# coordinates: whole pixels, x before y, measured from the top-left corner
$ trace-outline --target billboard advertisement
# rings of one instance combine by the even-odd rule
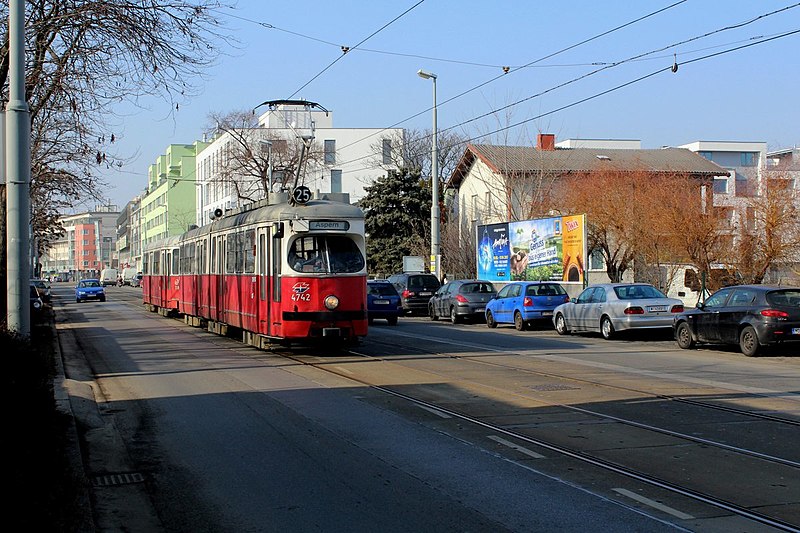
[[[548,280],[577,283],[583,283],[585,278],[586,238],[585,215],[570,215],[531,220],[519,221],[477,226],[477,268],[478,278],[493,281],[539,280]]]

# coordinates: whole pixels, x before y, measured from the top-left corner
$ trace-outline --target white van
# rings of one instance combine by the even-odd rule
[[[132,280],[136,277],[137,273],[137,269],[132,267],[123,268],[121,276],[123,281],[123,285],[132,285]]]
[[[101,286],[116,285],[118,280],[118,273],[117,269],[110,268],[106,268],[101,271],[100,278]]]

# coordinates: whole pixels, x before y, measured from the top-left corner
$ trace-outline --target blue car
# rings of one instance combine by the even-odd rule
[[[493,299],[488,302],[485,313],[486,323],[489,328],[496,328],[498,324],[503,323],[513,324],[518,331],[526,330],[533,321],[550,320],[553,314],[553,310],[559,305],[569,301],[569,296],[563,287],[556,282],[544,281],[523,281],[510,283],[501,289]]]
[[[78,282],[75,291],[75,296],[77,304],[87,300],[97,300],[101,302],[104,302],[106,298],[103,286],[99,279],[85,279]]]
[[[393,284],[385,280],[371,280],[367,282],[367,301],[368,321],[371,325],[374,319],[386,319],[389,325],[396,325],[399,317],[403,312],[401,299]]]

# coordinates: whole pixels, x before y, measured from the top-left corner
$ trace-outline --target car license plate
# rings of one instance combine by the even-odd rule
[[[422,296],[431,296],[432,293],[430,292],[420,292],[419,295]]]
[[[373,300],[373,303],[377,305],[388,305],[390,301],[386,300],[379,300],[375,299],[377,300]]]
[[[791,333],[793,335],[800,335],[800,328],[792,328]]]
[[[485,308],[483,307],[479,307],[475,309],[475,312],[484,312],[485,310]]]
[[[543,311],[542,314],[542,316],[552,316],[553,312],[551,311]]]
[[[649,312],[663,312],[667,311],[667,307],[665,306],[648,306],[647,308]]]

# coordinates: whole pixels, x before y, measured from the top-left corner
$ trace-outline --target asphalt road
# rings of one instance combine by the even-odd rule
[[[732,350],[679,351],[670,337],[637,336],[610,342],[593,335],[560,337],[547,328],[530,332],[402,319],[396,328],[376,323],[357,353],[343,358],[320,350],[300,351],[294,360],[254,349],[145,311],[136,288],[108,288],[108,302],[75,303],[66,285],[54,284],[56,316],[73,403],[84,430],[87,475],[95,481],[96,514],[99,530],[174,531],[593,531],[601,524],[605,531],[730,530],[731,519],[698,507],[676,514],[628,496],[640,488],[619,492],[620,480],[558,459],[544,464],[518,447],[509,452],[501,437],[486,440],[486,431],[479,426],[446,418],[442,412],[387,395],[377,387],[392,387],[446,405],[476,405],[490,415],[495,404],[517,413],[534,401],[549,406],[573,401],[548,399],[547,393],[569,391],[554,376],[578,376],[604,383],[602,393],[585,385],[570,393],[585,406],[599,399],[578,396],[600,394],[608,406],[610,386],[660,392],[679,388],[690,393],[724,389],[737,402],[800,417],[796,385],[800,372],[800,359],[787,354],[751,361]],[[520,370],[548,377],[537,384],[520,383]],[[529,396],[532,387],[546,396]]]

